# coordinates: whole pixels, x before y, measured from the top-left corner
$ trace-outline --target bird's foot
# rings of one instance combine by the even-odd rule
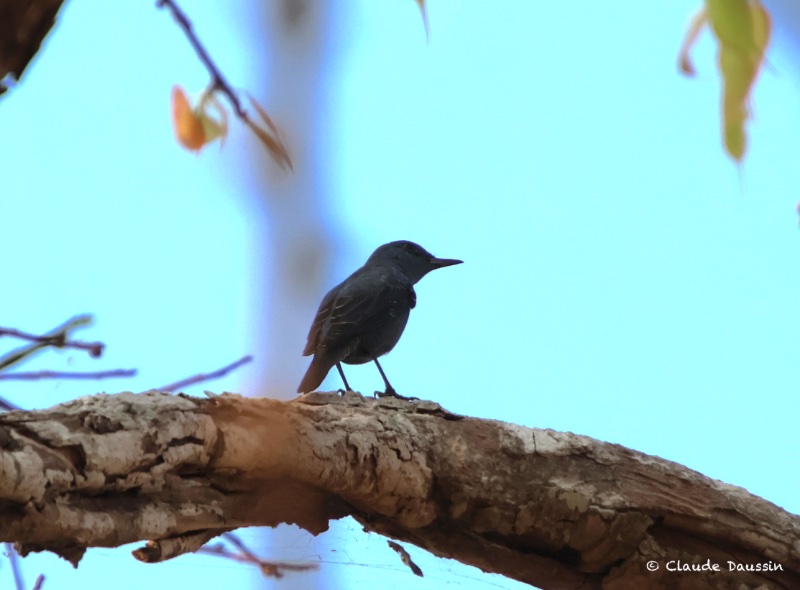
[[[386,392],[375,391],[374,394],[376,398],[394,397],[394,398],[403,400],[407,401],[418,400],[420,399],[416,397],[409,397],[398,394],[391,386],[386,388]]]

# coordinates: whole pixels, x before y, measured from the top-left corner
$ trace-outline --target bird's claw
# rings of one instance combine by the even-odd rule
[[[409,397],[398,394],[393,388],[388,387],[385,392],[375,391],[373,395],[377,398],[394,397],[394,398],[406,401],[419,400],[419,398],[415,397]]]

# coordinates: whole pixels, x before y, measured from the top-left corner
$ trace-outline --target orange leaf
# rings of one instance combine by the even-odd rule
[[[176,85],[172,87],[171,98],[171,107],[172,121],[175,134],[177,140],[182,146],[191,151],[199,151],[206,142],[206,136],[202,122],[192,109],[185,93],[180,86]]]

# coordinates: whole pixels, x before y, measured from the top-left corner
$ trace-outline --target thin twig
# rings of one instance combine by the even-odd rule
[[[19,410],[23,408],[9,401],[4,398],[0,397],[0,410],[7,411]]]
[[[66,332],[57,333],[56,335],[37,335],[24,332],[11,328],[4,328],[0,327],[0,336],[10,336],[30,341],[39,343],[45,346],[50,346],[58,348],[70,348],[87,350],[92,358],[97,358],[101,356],[105,345],[100,342],[93,342],[71,341],[66,339]]]
[[[58,342],[65,341],[70,331],[83,327],[91,323],[92,320],[91,316],[86,315],[73,318],[43,336],[43,340],[37,341],[31,344],[13,351],[0,358],[0,371],[20,362],[27,359],[39,351],[49,346],[57,346]]]
[[[277,561],[271,561],[262,559],[256,555],[235,535],[231,533],[225,533],[222,536],[239,550],[239,552],[233,552],[222,544],[208,545],[201,548],[198,552],[207,554],[214,555],[241,562],[256,565],[266,577],[282,578],[285,571],[294,571],[298,572],[318,569],[319,565],[315,563],[293,563]]]
[[[12,573],[14,578],[16,590],[25,590],[22,574],[19,563],[19,557],[12,543],[5,543],[6,552],[11,566]]]
[[[279,129],[272,123],[271,119],[261,107],[251,98],[252,104],[269,130],[260,127],[249,115],[243,106],[237,94],[224,77],[220,70],[211,58],[208,52],[195,33],[192,24],[175,0],[156,0],[156,8],[168,8],[211,76],[211,84],[207,92],[210,96],[214,91],[218,91],[226,97],[232,106],[237,116],[257,137],[264,145],[277,163],[283,168],[293,169],[292,161]]]
[[[195,33],[191,23],[186,15],[174,0],[157,0],[155,5],[159,8],[167,7],[185,34],[201,61],[209,72],[212,79],[212,86],[222,92],[229,100],[239,118],[250,122],[248,114],[242,106],[238,97],[226,80]]]
[[[222,537],[236,547],[241,552],[249,558],[255,562],[261,561],[244,543],[238,536],[232,533],[226,533],[222,535]]]
[[[195,375],[165,386],[158,388],[161,391],[172,391],[192,385],[222,377],[241,366],[250,362],[254,359],[251,355],[246,355],[238,360],[222,368],[210,373],[200,374]]]
[[[136,369],[117,369],[113,370],[90,372],[62,372],[45,370],[41,371],[10,373],[0,373],[0,380],[29,380],[52,379],[99,379],[123,377],[133,377],[137,373]]]
[[[43,574],[39,574],[32,589],[33,590],[41,590],[42,587],[45,579],[45,577]]]

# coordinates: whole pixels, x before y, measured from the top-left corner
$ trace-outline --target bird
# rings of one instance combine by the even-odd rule
[[[385,384],[385,391],[375,395],[409,399],[398,394],[389,382],[377,358],[391,351],[399,340],[405,328],[411,310],[417,305],[414,285],[430,271],[462,263],[461,260],[438,258],[414,242],[402,240],[388,243],[379,247],[370,255],[365,264],[328,292],[322,300],[308,334],[303,356],[314,356],[298,388],[298,393],[306,393],[315,390],[322,382],[332,367],[336,366],[347,391],[352,391],[345,377],[341,364],[361,364],[374,361]]]

